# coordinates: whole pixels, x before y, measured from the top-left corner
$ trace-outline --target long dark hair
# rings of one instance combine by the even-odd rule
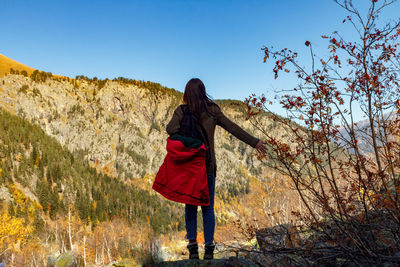
[[[206,92],[205,86],[201,80],[197,78],[192,78],[187,82],[184,93],[183,100],[188,106],[191,112],[198,116],[203,112],[208,112],[207,106],[208,106],[214,103],[209,97]]]

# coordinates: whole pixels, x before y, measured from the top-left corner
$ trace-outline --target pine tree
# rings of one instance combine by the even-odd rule
[[[35,145],[33,145],[33,149],[32,150],[30,159],[31,161],[31,166],[34,166],[36,160],[38,155],[37,149]]]

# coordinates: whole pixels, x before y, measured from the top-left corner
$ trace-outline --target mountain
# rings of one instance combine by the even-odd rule
[[[16,71],[20,72],[24,70],[26,71],[29,76],[35,69],[34,69],[16,61],[5,56],[1,54],[0,55],[0,77],[3,77],[6,73],[10,73],[10,69],[16,70]]]
[[[165,200],[151,189],[154,177],[166,154],[166,126],[174,110],[182,101],[182,93],[156,83],[124,78],[100,80],[79,75],[74,79],[32,69],[1,55],[2,76],[0,80],[0,91],[1,127],[0,144],[4,150],[1,162],[0,200],[17,222],[21,218],[35,229],[44,224],[49,231],[35,234],[40,245],[49,237],[52,245],[42,249],[50,253],[56,246],[62,251],[77,249],[83,256],[83,250],[94,254],[86,257],[98,260],[100,251],[110,259],[117,255],[144,255],[143,252],[157,244],[164,258],[180,258],[185,250],[183,234],[183,206]],[[289,216],[297,200],[288,188],[287,180],[261,164],[253,154],[254,149],[243,143],[218,126],[215,135],[215,146],[218,165],[216,196],[217,242],[230,242],[239,234],[237,222],[242,220],[261,226],[270,226]],[[256,137],[259,131],[245,119],[243,102],[228,100],[215,100],[226,115]],[[269,113],[261,115],[265,127],[272,133],[279,135],[284,134],[271,119]],[[117,245],[134,242],[137,247]],[[39,212],[28,213],[30,205]],[[271,221],[264,219],[273,213]],[[11,65],[15,72],[6,71]],[[173,243],[174,238],[183,241]],[[135,235],[141,236],[133,242]],[[115,249],[110,248],[111,243],[115,245]]]
[[[11,113],[16,114],[41,127],[47,134],[57,139],[60,143],[71,151],[84,150],[86,158],[92,166],[110,175],[124,179],[142,178],[149,174],[156,173],[166,153],[166,141],[167,135],[164,129],[174,110],[182,101],[182,93],[150,82],[135,81],[122,78],[111,80],[91,80],[85,77],[78,79],[73,79],[62,77],[45,76],[39,80],[21,75],[9,74],[0,81],[0,106]],[[217,127],[216,134],[216,153],[218,164],[218,176],[217,187],[223,188],[225,192],[232,196],[245,191],[248,181],[232,166],[247,167],[252,175],[258,174],[262,172],[259,162],[251,157],[253,149],[223,130]],[[255,130],[248,121],[244,121],[241,112],[227,101],[221,101],[221,106],[227,116],[236,121],[245,129],[251,133],[255,134]]]
[[[354,129],[355,137],[357,138],[359,151],[365,155],[370,156],[374,154],[374,149],[372,137],[372,131],[371,124],[368,118],[354,123]],[[382,140],[388,139],[389,140],[395,138],[387,132],[385,133],[382,126],[378,125],[386,124],[388,128],[390,124],[398,119],[398,114],[391,112],[389,112],[382,115],[382,117],[377,115],[374,119],[375,119],[375,124],[374,122],[375,129],[380,129],[381,132],[376,132],[376,139],[377,147],[382,147]],[[351,140],[348,129],[340,126],[339,131],[342,137],[338,141],[339,144],[344,147],[348,147],[348,151],[354,153],[354,149],[350,148],[348,141]]]

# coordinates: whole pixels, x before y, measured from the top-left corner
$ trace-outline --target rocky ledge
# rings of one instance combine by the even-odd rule
[[[245,266],[256,267],[257,265],[248,260],[247,260],[243,258],[230,257],[230,258],[221,259],[207,260],[182,260],[178,261],[162,262],[154,266],[163,267],[207,267],[240,267]]]

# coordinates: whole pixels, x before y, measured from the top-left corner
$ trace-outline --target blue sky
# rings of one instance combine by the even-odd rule
[[[142,80],[149,80],[182,91],[187,81],[193,77],[200,77],[205,84],[209,94],[215,99],[243,99],[253,93],[272,96],[275,90],[289,88],[296,83],[294,79],[283,77],[277,80],[273,80],[272,65],[262,63],[263,55],[261,48],[265,45],[280,48],[287,47],[306,54],[304,43],[307,39],[312,42],[315,49],[324,55],[327,43],[319,37],[337,30],[351,36],[350,25],[341,23],[346,13],[332,1],[328,0],[240,0],[193,0],[93,1],[59,0],[55,1],[11,0],[1,0],[1,8],[2,28],[0,36],[0,53],[32,67],[58,74],[74,77],[81,74],[91,77],[110,78],[121,76]],[[383,20],[398,17],[399,2],[383,13]],[[367,0],[355,0],[358,3],[366,5]],[[309,63],[304,55],[304,65]]]

